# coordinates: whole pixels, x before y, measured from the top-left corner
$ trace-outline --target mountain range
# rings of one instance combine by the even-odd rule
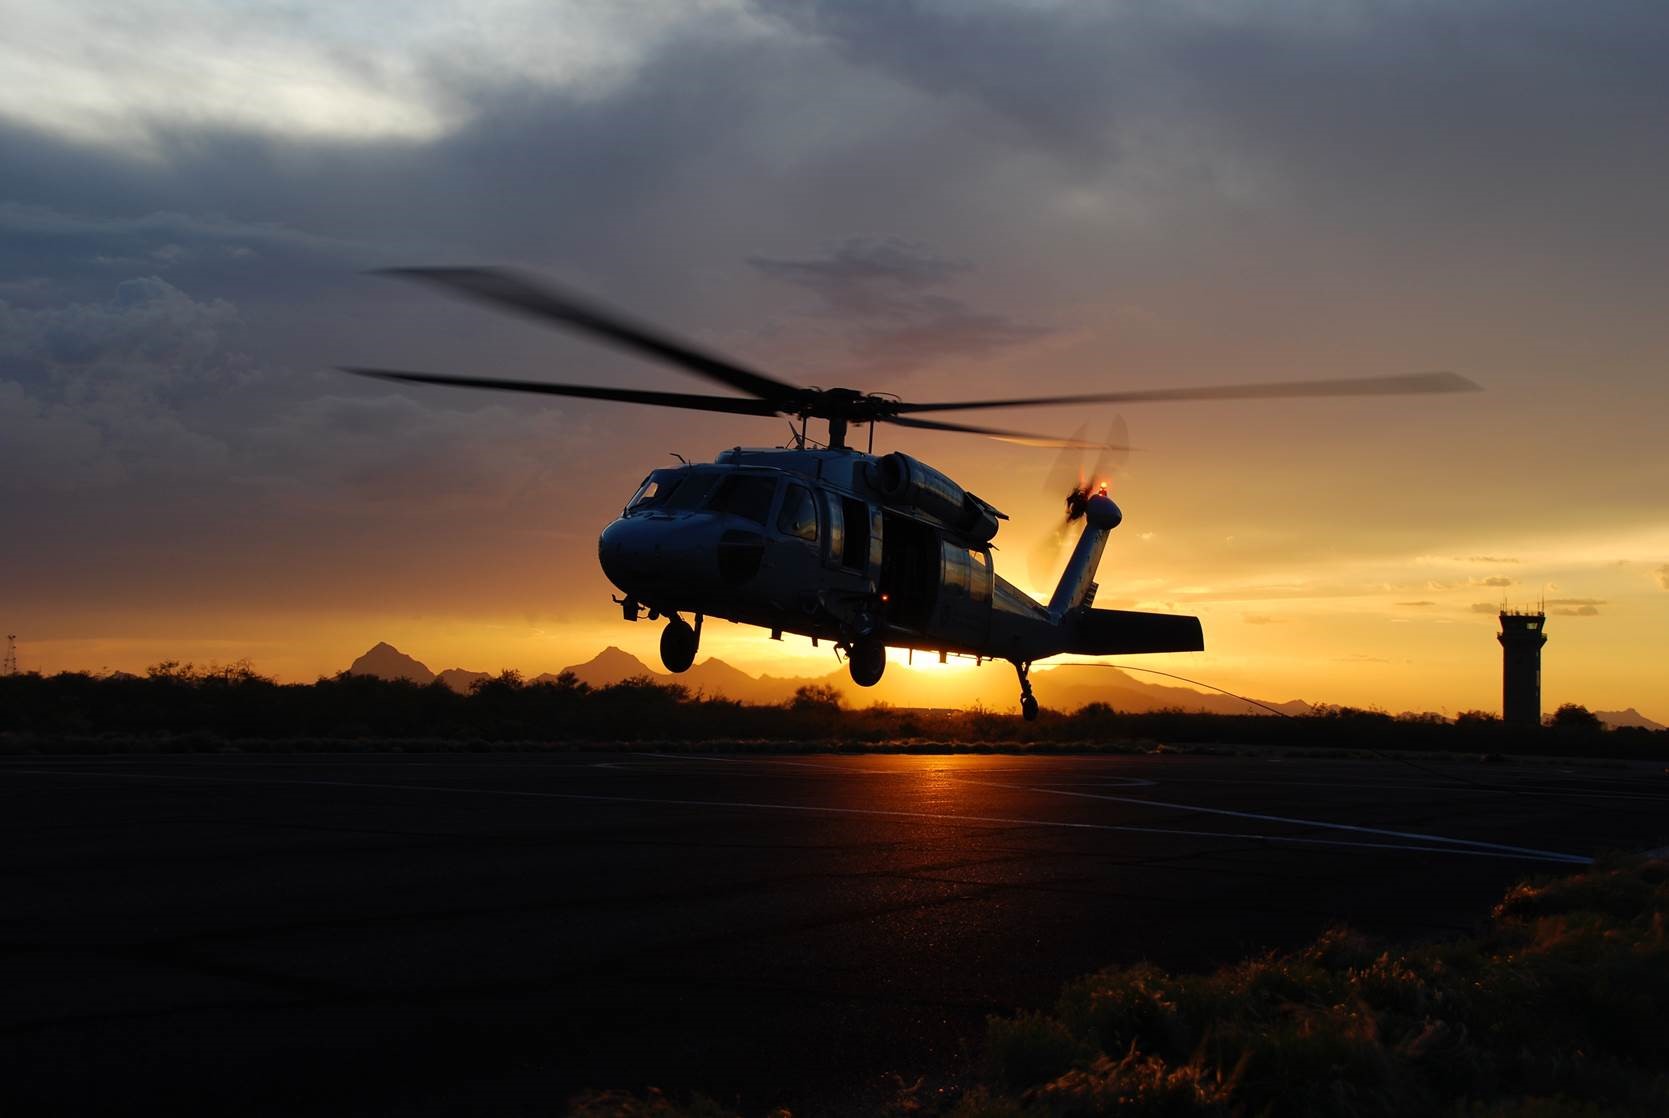
[[[656,671],[628,651],[610,645],[588,661],[562,669],[595,689],[635,677],[684,686],[691,692],[757,704],[775,704],[791,699],[798,687],[825,684],[840,692],[848,706],[861,707],[881,702],[900,707],[970,708],[979,705],[1001,711],[1017,709],[1017,689],[1012,668],[1005,661],[953,672],[890,670],[875,688],[861,689],[852,684],[844,667],[824,675],[807,677],[753,676],[717,658],[708,658],[678,676]],[[1039,665],[1032,678],[1043,705],[1068,712],[1097,701],[1130,713],[1170,709],[1232,714],[1265,712],[1258,707],[1227,695],[1145,682],[1118,668],[1069,665]],[[379,643],[354,661],[347,672],[425,684],[438,680],[457,691],[466,693],[474,682],[493,674],[452,667],[437,673],[387,643]],[[1609,728],[1634,727],[1655,731],[1668,728],[1630,708],[1618,711],[1594,711],[1597,718]],[[1306,714],[1312,707],[1302,700],[1257,701],[1284,714]],[[554,681],[560,673],[543,673],[531,682]]]
[[[603,687],[632,677],[647,677],[659,683],[676,683],[693,692],[756,704],[780,703],[792,698],[798,687],[827,684],[839,691],[849,706],[867,706],[878,702],[900,707],[970,708],[981,705],[1000,712],[1017,708],[1018,688],[1012,666],[998,661],[975,668],[912,671],[896,661],[875,688],[856,688],[843,666],[820,676],[799,677],[755,676],[713,657],[678,675],[655,671],[631,653],[611,645],[589,660],[563,669],[591,687]],[[1169,708],[1220,713],[1264,713],[1257,707],[1226,695],[1145,682],[1117,668],[1065,664],[1056,668],[1040,664],[1031,677],[1041,701],[1054,709],[1073,710],[1092,702],[1104,702],[1120,710],[1138,712]],[[458,691],[467,691],[473,682],[491,675],[453,667],[437,673],[387,643],[379,643],[352,663],[347,672],[428,684],[437,679]],[[1263,703],[1286,714],[1302,714],[1311,708],[1303,700]],[[547,673],[534,677],[533,682],[553,680],[562,673]]]

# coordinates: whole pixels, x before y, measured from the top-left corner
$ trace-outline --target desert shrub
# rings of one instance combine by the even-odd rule
[[[842,706],[842,698],[840,692],[829,684],[815,684],[799,687],[788,704],[790,709],[804,713],[838,713]]]

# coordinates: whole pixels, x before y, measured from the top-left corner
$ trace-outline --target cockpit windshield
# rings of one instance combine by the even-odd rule
[[[627,513],[653,510],[672,511],[691,511],[704,507],[741,516],[761,524],[766,522],[776,491],[776,478],[764,475],[738,472],[728,468],[700,467],[683,467],[652,471],[626,506]]]
[[[680,475],[671,486],[661,507],[669,510],[688,511],[699,507],[725,471],[709,469],[694,468],[678,471]]]
[[[626,507],[628,512],[656,509],[674,511],[688,511],[699,507],[726,471],[711,468],[691,467],[656,470],[651,473]]]

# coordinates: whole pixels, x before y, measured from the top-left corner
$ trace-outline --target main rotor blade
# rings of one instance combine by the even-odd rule
[[[503,308],[583,332],[610,343],[662,361],[759,398],[781,403],[804,393],[801,388],[748,369],[645,326],[633,323],[614,311],[558,291],[544,283],[509,270],[485,268],[398,268],[382,270],[382,274],[417,280]]]
[[[704,411],[761,416],[776,415],[778,410],[769,402],[744,398],[551,383],[343,366],[342,371],[361,376],[389,381],[487,389],[642,404]]]
[[[1449,393],[1482,391],[1475,382],[1450,371],[1396,376],[1293,381],[1129,391],[1080,395],[958,402],[900,403],[894,409],[901,413],[1092,403],[1122,403],[1180,401]]]
[[[979,434],[1005,441],[1033,447],[1093,449],[1103,447],[1101,443],[1031,434],[1009,430],[931,420],[913,419],[900,416],[879,416],[877,421],[915,428]]]

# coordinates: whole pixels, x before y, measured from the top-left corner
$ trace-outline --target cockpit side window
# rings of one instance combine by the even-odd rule
[[[815,504],[808,489],[798,484],[790,484],[786,489],[777,523],[778,530],[783,534],[814,542],[817,538],[818,521]]]
[[[745,518],[763,526],[767,521],[776,489],[776,478],[753,474],[731,474],[719,484],[710,504],[713,509]]]
[[[627,511],[650,508],[665,500],[677,475],[677,471],[659,470],[650,474],[627,504]]]

